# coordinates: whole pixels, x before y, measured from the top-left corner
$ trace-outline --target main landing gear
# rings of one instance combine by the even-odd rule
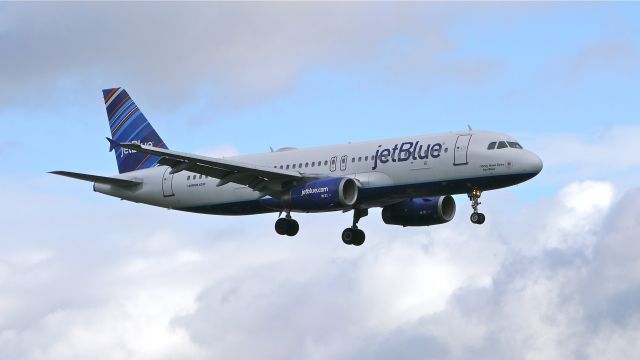
[[[472,191],[467,194],[471,202],[471,205],[473,209],[473,212],[470,217],[471,222],[479,225],[485,223],[485,214],[478,212],[478,208],[480,204],[479,199],[481,196],[481,191],[477,189],[473,189]]]
[[[285,218],[280,218],[276,221],[275,225],[275,229],[278,234],[281,235],[294,236],[298,233],[299,229],[299,225],[297,221],[291,218],[290,212],[287,213]]]
[[[351,227],[345,229],[342,233],[342,240],[345,244],[350,245],[359,246],[363,244],[365,240],[365,235],[364,231],[358,228],[357,224],[360,219],[368,215],[368,209],[359,209],[354,209],[353,223]]]

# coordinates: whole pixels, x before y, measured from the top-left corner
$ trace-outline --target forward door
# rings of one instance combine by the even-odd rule
[[[454,154],[454,165],[468,165],[468,149],[470,141],[472,135],[459,135],[457,138]]]

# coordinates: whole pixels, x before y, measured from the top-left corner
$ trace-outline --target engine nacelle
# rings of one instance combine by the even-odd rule
[[[418,198],[407,200],[391,205],[385,206],[382,211],[382,217],[384,222],[391,225],[412,226],[427,226],[447,223],[455,217],[456,207],[455,201],[452,196],[446,196]]]
[[[294,210],[311,211],[317,211],[346,208],[352,205],[356,202],[358,194],[358,187],[356,181],[351,178],[329,178],[327,179],[320,179],[294,187],[283,200],[287,207]]]

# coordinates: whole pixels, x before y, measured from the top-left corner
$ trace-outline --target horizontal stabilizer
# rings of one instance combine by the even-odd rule
[[[51,174],[55,174],[81,180],[93,182],[103,184],[112,185],[122,187],[134,187],[142,184],[141,182],[130,180],[101,176],[79,173],[64,171],[52,171]]]
[[[106,137],[110,145],[109,152],[113,151],[113,150],[118,148],[119,147],[119,143],[112,139],[108,137]]]

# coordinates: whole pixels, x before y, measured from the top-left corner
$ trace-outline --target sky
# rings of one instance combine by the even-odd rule
[[[626,3],[0,3],[0,160],[5,170],[0,176],[2,235],[0,239],[0,358],[41,359],[221,359],[350,359],[423,358],[600,359],[634,358],[640,342],[640,155],[640,22],[640,4]],[[256,153],[287,146],[306,147],[474,128],[509,133],[544,160],[543,173],[522,185],[483,193],[481,208],[488,220],[480,227],[469,223],[470,206],[465,196],[457,196],[457,217],[448,224],[420,229],[384,225],[377,209],[359,223],[368,235],[363,247],[344,247],[339,237],[352,215],[339,213],[296,215],[302,229],[294,239],[273,232],[274,214],[246,217],[220,217],[181,213],[122,201],[92,192],[90,184],[46,174],[54,169],[109,175],[118,169],[104,137],[109,135],[101,88],[124,86],[171,149],[215,156]]]

